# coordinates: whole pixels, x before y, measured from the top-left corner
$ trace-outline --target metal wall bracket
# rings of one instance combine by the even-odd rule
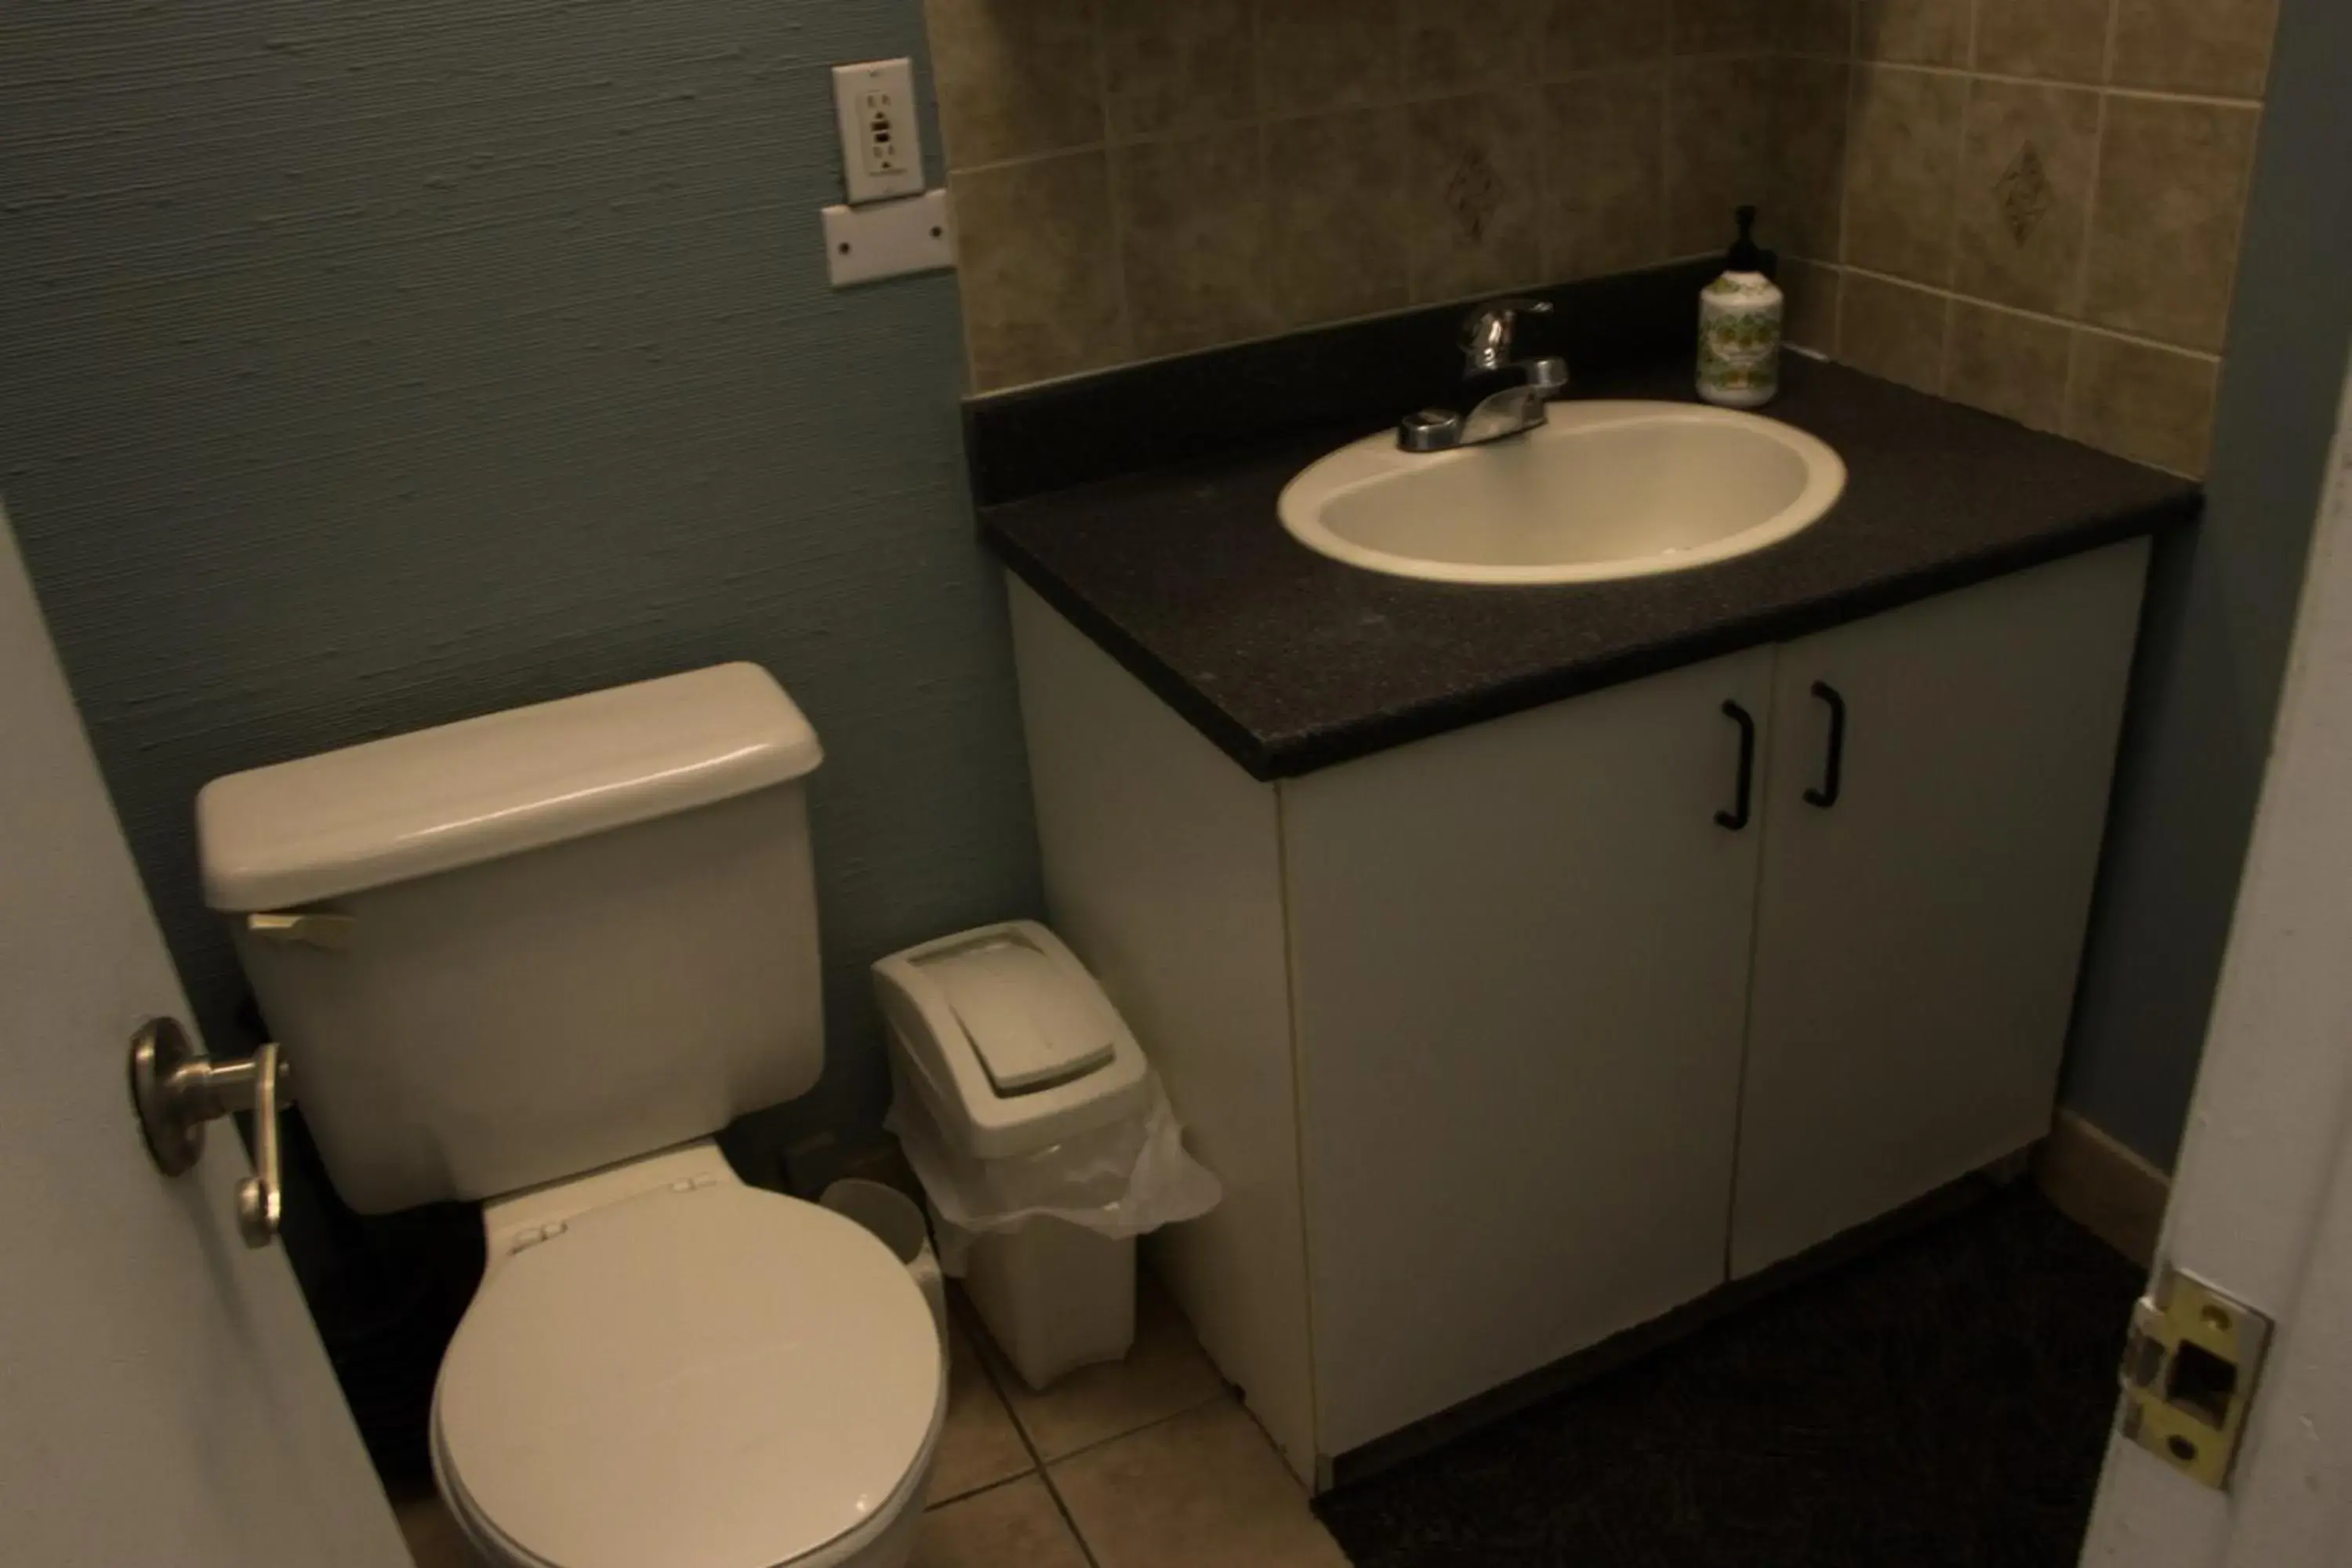
[[[196,1047],[175,1019],[152,1018],[134,1034],[128,1058],[131,1095],[150,1156],[163,1174],[175,1177],[193,1168],[203,1152],[205,1122],[236,1111],[253,1112],[255,1175],[241,1182],[237,1195],[239,1232],[249,1247],[265,1247],[277,1237],[282,1212],[282,1187],[277,1110],[293,1101],[290,1071],[275,1043],[264,1045],[251,1058],[215,1062]]]
[[[2149,1292],[2135,1304],[2122,1366],[2123,1400],[2117,1423],[2121,1434],[2177,1469],[2215,1490],[2227,1489],[2273,1326],[2267,1317],[2202,1280],[2168,1265],[2160,1266]]]

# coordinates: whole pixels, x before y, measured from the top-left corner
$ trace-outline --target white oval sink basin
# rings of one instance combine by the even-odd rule
[[[1759,415],[1678,403],[1593,400],[1552,404],[1546,426],[1495,442],[1433,454],[1407,453],[1388,432],[1340,447],[1299,472],[1280,495],[1278,513],[1290,534],[1326,556],[1362,568],[1414,578],[1473,584],[1552,584],[1597,581],[1691,569],[1753,552],[1795,534],[1827,512],[1845,487],[1845,466],[1828,446],[1808,434]]]

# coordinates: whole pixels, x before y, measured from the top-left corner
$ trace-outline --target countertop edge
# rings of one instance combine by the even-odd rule
[[[1046,568],[1017,542],[990,521],[984,509],[981,515],[982,539],[1003,565],[1171,708],[1253,778],[1265,782],[1310,770],[1297,768],[1278,773],[1275,749],[1262,745],[1253,732],[1200,693],[1110,618],[1069,587],[1058,574]]]
[[[2192,523],[2203,510],[2203,493],[2192,489],[2172,498],[2090,518],[2007,545],[1937,562],[1794,604],[1781,605],[1609,656],[1535,673],[1327,729],[1264,740],[1226,712],[1039,561],[980,509],[981,536],[1003,564],[1255,779],[1267,783],[1294,778],[1452,731],[1771,642],[1784,641],[2082,552]]]

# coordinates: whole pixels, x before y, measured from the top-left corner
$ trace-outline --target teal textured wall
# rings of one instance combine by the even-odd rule
[[[0,481],[121,812],[202,1018],[217,1033],[242,994],[235,962],[196,889],[190,803],[211,775],[488,710],[734,658],[770,667],[810,712],[829,753],[812,792],[833,1034],[827,1084],[792,1120],[857,1125],[876,1114],[884,1088],[863,965],[893,946],[1039,905],[1002,597],[971,528],[955,413],[961,356],[954,280],[942,274],[836,294],[824,283],[816,209],[839,196],[826,67],[922,48],[919,0],[205,0],[164,6],[0,1]]]
[[[2078,1001],[2063,1097],[2070,1106],[2157,1163],[2170,1167],[2187,1117],[2269,750],[2352,333],[2352,295],[2341,283],[2342,258],[2352,247],[2352,204],[2344,199],[2345,170],[2352,164],[2352,10],[2336,0],[2284,0],[2250,197],[2217,413],[2207,512],[2199,529],[2163,543],[2156,557],[2099,894]]]

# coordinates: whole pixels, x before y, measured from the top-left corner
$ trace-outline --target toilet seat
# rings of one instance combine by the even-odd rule
[[[931,1450],[928,1448],[916,1468],[903,1482],[899,1494],[862,1525],[812,1555],[794,1559],[778,1568],[857,1568],[871,1562],[877,1568],[898,1568],[905,1553],[890,1554],[894,1542],[903,1546],[922,1510],[919,1499],[929,1480]],[[484,1515],[448,1465],[436,1423],[430,1436],[430,1458],[441,1497],[478,1562],[506,1568],[563,1568],[534,1554],[499,1531]]]
[[[444,1361],[434,1403],[434,1462],[468,1527],[516,1563],[559,1568],[761,1568],[848,1562],[913,1505],[945,1407],[938,1334],[921,1293],[890,1251],[856,1225],[817,1206],[755,1189],[721,1184],[656,1191],[582,1213],[499,1264],[468,1310]]]

